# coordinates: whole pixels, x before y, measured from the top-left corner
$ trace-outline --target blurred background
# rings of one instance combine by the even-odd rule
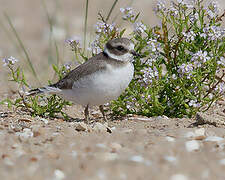
[[[51,64],[56,63],[56,47],[54,42],[55,40],[59,53],[59,58],[60,64],[71,61],[73,59],[73,53],[70,48],[65,42],[65,39],[76,36],[83,38],[84,32],[85,8],[86,4],[86,0],[66,0],[62,1],[58,0],[34,0],[36,1],[24,0],[17,1],[9,0],[0,0],[0,55],[1,59],[5,57],[12,56],[20,60],[19,64],[24,68],[25,74],[28,79],[29,84],[35,87],[39,86],[38,82],[32,75],[31,70],[28,65],[23,51],[19,45],[6,17],[9,17],[25,47],[29,55],[35,70],[42,85],[46,84],[48,80],[53,80],[53,72]],[[141,12],[140,17],[144,22],[146,24],[152,26],[158,24],[157,19],[153,12],[153,8],[156,4],[155,0],[119,0],[116,5],[108,22],[110,23],[115,22],[120,26],[125,26],[130,31],[133,27],[121,20],[120,8],[130,6],[134,8],[136,13]],[[115,0],[89,0],[87,35],[88,43],[95,38],[95,30],[94,26],[98,20],[98,13],[100,12],[105,18],[109,12]],[[4,64],[0,60],[0,94],[8,92],[14,88],[12,84],[8,83],[7,79],[7,68],[2,66]],[[225,0],[218,0],[221,10],[225,8]],[[51,30],[49,20],[51,21],[53,27]]]

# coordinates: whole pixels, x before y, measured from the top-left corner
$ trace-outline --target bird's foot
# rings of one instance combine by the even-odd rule
[[[106,123],[105,122],[107,123],[108,121],[104,111],[103,105],[100,105],[99,108],[103,116],[103,120],[99,121],[102,123]]]

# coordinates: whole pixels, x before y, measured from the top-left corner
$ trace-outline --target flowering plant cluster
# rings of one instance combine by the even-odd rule
[[[169,7],[161,0],[157,4],[154,10],[161,23],[161,26],[149,27],[139,20],[139,15],[132,7],[120,8],[122,15],[122,19],[133,25],[133,31],[130,35],[130,39],[134,41],[135,45],[135,49],[141,56],[133,61],[135,69],[134,77],[126,91],[116,100],[111,102],[110,106],[113,113],[117,115],[134,114],[149,116],[156,116],[165,115],[169,117],[181,117],[186,116],[191,117],[198,111],[206,111],[217,100],[225,93],[225,84],[224,79],[225,73],[223,69],[225,66],[225,30],[221,24],[222,19],[225,15],[225,12],[220,14],[217,3],[213,2],[208,4],[200,0],[182,0],[172,1]],[[105,43],[111,39],[123,36],[126,30],[119,27],[114,23],[110,23],[99,13],[99,20],[95,27],[96,38],[89,44],[88,52],[83,48],[80,38],[76,37],[66,40],[74,53],[76,58],[80,62],[88,60],[88,54],[94,55],[103,51]],[[19,96],[21,97],[14,102],[7,100],[8,104],[12,104],[21,107],[35,115],[48,116],[53,116],[57,113],[65,115],[62,111],[63,107],[71,104],[54,95],[46,98],[42,96],[30,97]],[[22,87],[29,87],[20,68],[14,69],[14,65],[18,60],[12,57],[3,60],[5,66],[9,67],[11,74],[12,80],[16,82]],[[70,64],[65,64],[62,68],[52,65],[60,80],[70,69]]]
[[[198,111],[205,111],[219,98],[225,93],[225,83],[223,79],[225,72],[222,70],[225,66],[225,30],[221,25],[221,21],[225,13],[219,14],[218,5],[214,2],[204,6],[202,0],[177,0],[177,2],[172,2],[168,9],[164,1],[159,1],[154,10],[161,22],[161,26],[151,28],[134,18],[134,12],[132,8],[122,8],[123,19],[129,22],[133,25],[134,29],[131,35],[136,44],[135,48],[143,57],[134,61],[135,71],[134,78],[129,87],[124,94],[120,96],[118,100],[113,102],[111,105],[113,112],[117,114],[138,114],[148,116],[154,116],[165,115],[171,117],[181,117],[186,116],[190,117]]]
[[[19,97],[14,100],[8,98],[0,102],[2,104],[7,104],[9,108],[10,107],[15,106],[13,107],[20,108],[29,113],[33,116],[42,116],[55,117],[59,112],[64,118],[68,118],[68,116],[61,110],[67,105],[71,105],[71,103],[55,95],[48,96],[48,97],[41,95],[36,96],[34,97],[30,96],[26,96],[26,91],[27,89],[31,89],[27,82],[22,69],[18,65],[16,68],[16,64],[19,60],[11,56],[12,57],[4,58],[3,61],[3,66],[7,66],[8,67],[10,71],[9,76],[11,81],[16,82],[19,87]],[[70,64],[66,63],[66,64],[61,67],[63,68],[60,68],[53,64],[53,68],[55,72],[59,79],[63,77],[63,74],[67,73],[70,69],[71,68]]]

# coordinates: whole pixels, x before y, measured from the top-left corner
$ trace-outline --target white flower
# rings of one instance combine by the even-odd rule
[[[134,32],[137,33],[144,33],[145,30],[146,32],[147,28],[142,22],[137,22],[135,23],[134,24]]]
[[[67,71],[71,70],[71,68],[72,62],[67,62],[63,65]]]
[[[134,20],[134,16],[135,18],[134,14],[133,9],[132,7],[127,7],[125,8],[120,8],[120,10],[124,15],[123,14],[123,19],[126,20],[130,18],[132,20]]]
[[[186,42],[193,41],[194,40],[196,35],[194,35],[196,34],[192,31],[189,32],[185,33],[187,32],[183,32],[184,38],[185,36],[185,40]]]
[[[73,51],[74,51],[81,48],[82,44],[81,41],[81,37],[75,36],[72,37],[65,40],[65,42],[69,44],[71,47]]]
[[[97,54],[101,52],[102,50],[99,46],[100,42],[99,41],[100,36],[98,34],[95,39],[90,45],[91,46],[87,49],[90,51],[94,54]]]
[[[118,28],[115,27],[115,23],[109,24],[102,22],[97,22],[96,26],[95,24],[96,32],[97,33],[99,33],[110,34],[113,30],[118,31]]]
[[[187,7],[188,8],[193,8],[195,3],[195,0],[177,0],[178,3],[182,5]]]
[[[225,83],[223,82],[222,82],[218,84],[215,89],[217,91],[221,94],[223,94],[225,91]]]
[[[151,84],[153,79],[157,79],[159,74],[159,73],[156,67],[150,68],[152,67],[147,67],[149,68],[145,68],[142,70],[141,71],[143,74],[143,80],[145,84]]]
[[[13,65],[17,62],[19,61],[19,60],[11,56],[9,58],[5,58],[2,60],[4,64],[2,65],[4,66]]]
[[[204,52],[201,50],[198,51],[198,52],[194,54],[191,60],[192,61],[200,61],[200,63],[203,62],[203,63],[207,62],[210,58],[208,55],[207,51],[204,51]]]
[[[189,106],[194,107],[197,108],[195,107],[200,107],[200,104],[196,101],[198,100],[192,100],[188,103],[189,105]]]
[[[211,2],[206,10],[207,12],[207,16],[208,14],[209,19],[215,18],[219,13],[218,4],[218,2],[214,1],[212,2]]]
[[[187,75],[187,78],[190,79],[192,75],[193,69],[194,69],[193,64],[186,64],[184,63],[178,67],[178,71],[182,76]]]
[[[224,66],[225,68],[225,58],[224,57],[220,57],[220,60],[217,61],[217,64],[220,65]]]

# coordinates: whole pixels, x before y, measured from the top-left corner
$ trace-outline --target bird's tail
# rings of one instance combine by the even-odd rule
[[[29,96],[36,95],[41,93],[56,94],[60,92],[61,90],[58,88],[51,86],[44,86],[46,87],[38,88],[34,89],[27,92],[26,95]]]

